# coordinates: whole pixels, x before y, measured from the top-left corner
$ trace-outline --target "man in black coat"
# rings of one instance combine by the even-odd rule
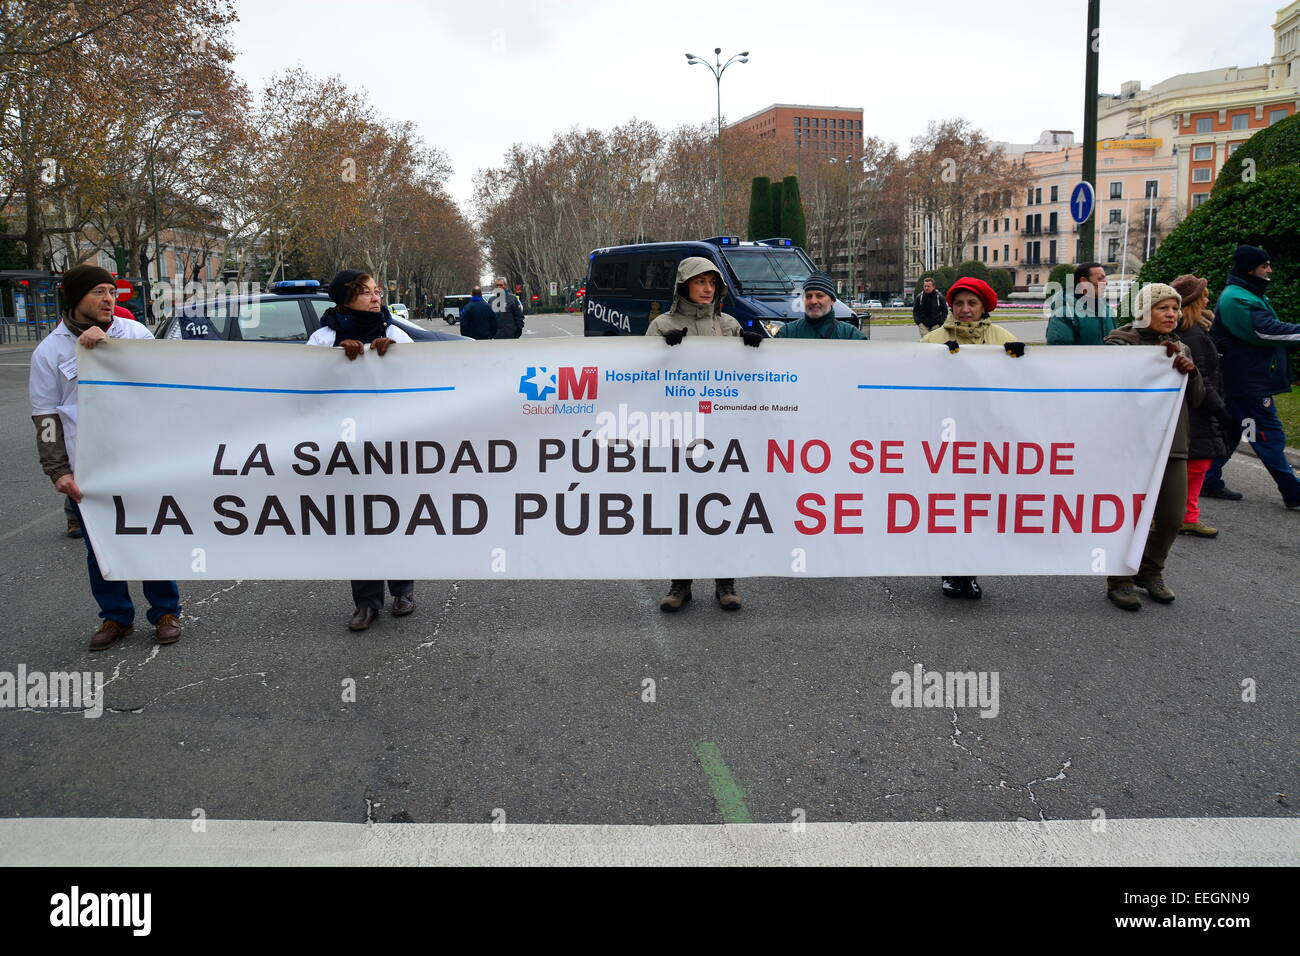
[[[919,328],[921,336],[944,324],[948,313],[948,307],[945,297],[936,287],[933,279],[928,277],[924,279],[922,291],[915,296],[913,308],[913,319]]]
[[[498,277],[495,281],[496,290],[489,302],[497,317],[498,326],[496,337],[505,339],[522,337],[524,326],[524,312],[520,300],[512,293],[508,291],[505,277]]]
[[[483,298],[481,287],[475,285],[471,291],[471,300],[460,309],[460,330],[462,335],[478,340],[492,339],[496,337],[498,326],[497,316],[493,309]]]

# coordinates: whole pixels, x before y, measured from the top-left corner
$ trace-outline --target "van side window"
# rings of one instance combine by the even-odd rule
[[[673,289],[679,262],[675,259],[646,258],[641,261],[639,272],[640,285],[643,289],[667,293]]]
[[[624,260],[606,260],[595,264],[592,270],[591,279],[591,284],[600,289],[626,289],[628,284],[628,262]]]

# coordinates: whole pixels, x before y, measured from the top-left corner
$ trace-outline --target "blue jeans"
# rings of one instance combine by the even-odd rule
[[[103,578],[87,531],[84,541],[87,557],[87,564],[92,594],[100,608],[99,618],[114,621],[126,627],[133,626],[135,610],[126,581],[108,581]],[[165,615],[171,614],[179,617],[181,613],[178,584],[174,581],[144,581],[143,585],[144,597],[150,604],[146,617],[151,624],[155,624]],[[85,527],[79,507],[73,504],[77,520]]]
[[[1239,422],[1253,419],[1255,426],[1255,440],[1250,443],[1276,484],[1286,504],[1291,505],[1300,503],[1300,482],[1285,454],[1286,438],[1272,398],[1251,398],[1247,399],[1226,399],[1225,404],[1229,415]],[[1222,475],[1222,469],[1240,440],[1241,434],[1225,436],[1229,449],[1229,457],[1215,460],[1206,474],[1203,491],[1218,491],[1225,487]]]

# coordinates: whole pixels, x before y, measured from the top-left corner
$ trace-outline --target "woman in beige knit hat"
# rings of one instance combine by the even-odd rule
[[[1104,341],[1109,345],[1142,345],[1163,347],[1173,359],[1173,368],[1189,377],[1139,569],[1135,576],[1110,576],[1107,580],[1107,598],[1125,611],[1139,611],[1142,606],[1135,588],[1143,588],[1157,603],[1168,604],[1175,600],[1175,594],[1163,582],[1163,570],[1168,553],[1181,528],[1186,506],[1189,420],[1188,408],[1200,407],[1204,397],[1203,383],[1188,349],[1175,332],[1181,316],[1181,294],[1169,285],[1153,283],[1137,289],[1133,301],[1135,321],[1112,332]]]

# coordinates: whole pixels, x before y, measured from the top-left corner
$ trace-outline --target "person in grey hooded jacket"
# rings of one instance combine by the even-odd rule
[[[735,318],[721,311],[725,285],[715,263],[704,257],[689,257],[682,260],[677,271],[674,301],[671,310],[656,317],[647,327],[646,336],[659,335],[671,346],[680,344],[687,335],[702,336],[738,336],[746,346],[758,347],[764,337],[761,333],[744,331]],[[676,612],[691,600],[692,579],[674,579],[660,605],[662,612]],[[739,610],[742,606],[735,590],[735,578],[715,579],[715,598],[725,611]]]

